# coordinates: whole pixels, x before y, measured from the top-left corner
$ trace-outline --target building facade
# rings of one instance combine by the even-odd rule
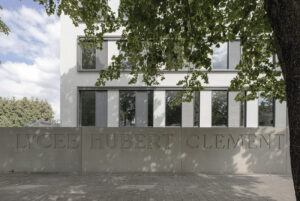
[[[147,86],[139,79],[135,85],[128,85],[130,78],[129,70],[122,71],[120,79],[107,82],[105,87],[95,87],[95,83],[99,75],[99,69],[105,69],[111,62],[112,56],[120,53],[115,42],[121,37],[121,30],[117,32],[106,35],[104,39],[103,50],[92,50],[81,48],[78,44],[79,39],[84,36],[83,30],[84,26],[75,27],[70,19],[63,15],[61,19],[61,112],[61,126],[66,127],[88,126],[105,127],[125,127],[129,126],[138,127],[253,127],[267,126],[285,128],[287,124],[286,103],[281,103],[277,100],[260,98],[256,100],[239,102],[233,100],[237,92],[227,92],[230,82],[237,74],[235,67],[240,59],[241,49],[239,41],[230,42],[222,44],[220,48],[214,48],[212,59],[212,71],[208,73],[209,83],[204,85],[205,91],[196,92],[194,99],[190,102],[183,102],[175,106],[171,104],[177,95],[176,91],[183,90],[175,84],[184,78],[188,71],[184,70],[176,72],[165,71],[165,80],[160,82],[159,86],[151,87]]]

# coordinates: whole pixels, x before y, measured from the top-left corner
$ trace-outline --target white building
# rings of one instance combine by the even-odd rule
[[[170,108],[168,103],[176,93],[171,91],[182,90],[175,84],[186,75],[187,71],[173,72],[165,72],[165,79],[157,87],[148,87],[139,80],[135,85],[127,85],[130,78],[129,71],[122,72],[119,80],[107,82],[105,87],[95,87],[95,83],[99,75],[99,69],[105,69],[111,62],[111,57],[119,53],[116,42],[120,37],[121,31],[106,35],[102,51],[93,51],[84,50],[78,46],[78,39],[84,36],[83,29],[83,24],[76,28],[67,16],[61,16],[61,123],[62,127],[93,126],[115,127],[124,126],[135,126],[142,127],[146,126],[161,127],[175,126],[188,127],[210,127],[214,126],[243,127],[273,126],[278,127],[286,127],[286,103],[279,103],[279,101],[265,100],[264,99],[249,101],[243,103],[234,101],[235,92],[226,92],[231,80],[235,77],[237,72],[234,69],[239,62],[241,50],[239,41],[232,42],[223,44],[219,49],[215,49],[212,60],[213,70],[208,74],[209,80],[209,84],[205,85],[205,91],[197,92],[193,101],[188,103],[184,102],[179,106]]]

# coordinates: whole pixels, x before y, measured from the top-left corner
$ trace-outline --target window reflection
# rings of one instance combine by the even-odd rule
[[[181,112],[182,114],[181,107],[182,109],[181,99],[178,94],[177,91],[166,91],[166,126],[181,126]]]
[[[83,47],[82,50],[82,68],[85,69],[96,69],[96,49],[94,48],[89,48]]]
[[[119,96],[120,104],[119,123],[120,127],[129,126],[134,126],[135,124],[135,92],[133,91],[120,91]]]
[[[240,104],[240,127],[246,127],[246,101],[241,101]]]
[[[274,126],[274,99],[272,98],[264,98],[260,96],[259,97],[259,126]]]
[[[228,95],[227,91],[212,91],[212,125],[215,126],[227,126],[228,124]]]
[[[228,64],[227,60],[228,58],[228,43],[224,43],[219,45],[221,46],[218,48],[215,46],[213,46],[212,66],[212,69],[226,69],[228,68]]]
[[[95,126],[95,91],[81,91],[80,94],[81,116],[80,121],[81,119],[81,126]]]
[[[199,127],[200,123],[200,93],[198,90],[196,93],[195,91],[194,104],[194,126],[195,126]]]

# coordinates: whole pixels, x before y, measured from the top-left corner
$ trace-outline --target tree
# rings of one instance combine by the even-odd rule
[[[26,98],[20,99],[22,100],[17,100],[14,98],[10,99],[8,98],[4,98],[0,97],[0,127],[22,127],[24,126],[31,121],[36,120],[42,120],[50,122],[54,122],[54,118],[53,117],[54,113],[50,104],[45,101],[34,99],[33,98],[29,100]]]
[[[1,17],[0,20],[0,34],[2,32],[3,33],[7,35],[8,35],[10,30],[9,29],[5,23],[1,20]],[[1,5],[0,8],[1,11],[3,9]]]
[[[237,77],[232,81],[230,89],[240,91],[236,99],[255,99],[260,90],[263,97],[272,97],[282,100],[287,100],[290,132],[290,149],[293,177],[297,200],[300,200],[300,111],[300,4],[299,0],[168,0],[121,0],[117,16],[108,5],[108,0],[56,0],[33,0],[44,5],[48,14],[61,14],[62,12],[71,18],[75,26],[82,22],[86,25],[85,32],[86,39],[98,48],[102,49],[103,35],[123,27],[122,37],[118,45],[122,54],[113,58],[114,62],[109,66],[108,70],[100,72],[97,86],[104,85],[106,80],[119,79],[121,70],[125,68],[123,60],[127,60],[132,65],[131,72],[133,77],[130,83],[135,83],[140,73],[142,73],[143,81],[148,85],[158,84],[160,79],[164,79],[162,69],[171,70],[176,70],[186,67],[190,67],[190,73],[178,84],[187,90],[184,94],[184,100],[190,100],[193,91],[203,89],[202,84],[208,82],[207,72],[211,71],[211,57],[213,44],[217,46],[224,42],[239,39],[243,48],[240,62],[236,67],[239,71]],[[279,61],[274,63],[269,60],[276,54]],[[99,19],[103,20],[103,23],[99,23]],[[249,91],[246,95],[242,91]]]

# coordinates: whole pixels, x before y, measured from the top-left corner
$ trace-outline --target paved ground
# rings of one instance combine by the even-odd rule
[[[18,174],[0,175],[0,201],[84,201],[175,201],[251,201],[295,201],[294,192],[291,178],[287,176],[264,175],[242,176],[236,176],[229,175],[223,176],[196,174],[160,174],[95,174],[81,176],[77,175],[49,174]]]

